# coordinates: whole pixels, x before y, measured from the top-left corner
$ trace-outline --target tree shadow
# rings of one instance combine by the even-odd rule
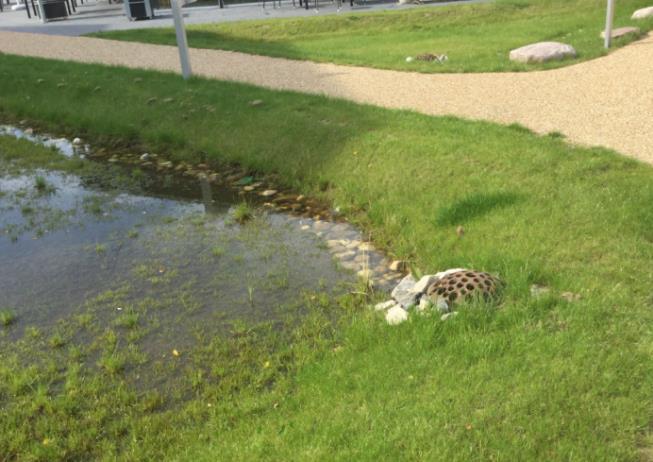
[[[439,208],[436,213],[435,223],[440,226],[458,225],[488,214],[494,210],[511,206],[523,200],[523,196],[510,192],[483,192],[469,195],[450,204]]]

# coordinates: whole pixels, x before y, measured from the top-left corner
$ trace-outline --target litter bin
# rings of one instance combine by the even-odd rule
[[[152,4],[150,0],[125,0],[123,4],[124,6],[126,16],[131,20],[135,20],[150,19],[154,17]]]
[[[66,18],[69,14],[68,8],[65,0],[39,0],[38,2],[40,15],[43,22],[47,22],[51,20],[58,19]]]

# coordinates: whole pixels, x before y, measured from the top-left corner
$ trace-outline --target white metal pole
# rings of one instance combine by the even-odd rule
[[[611,46],[612,34],[614,15],[615,5],[615,0],[607,0],[606,26],[604,32],[604,46],[607,50]]]
[[[179,52],[180,59],[183,78],[188,79],[191,75],[191,68],[188,49],[187,38],[180,6],[179,1],[181,0],[171,0],[172,9],[175,26],[177,43]]]

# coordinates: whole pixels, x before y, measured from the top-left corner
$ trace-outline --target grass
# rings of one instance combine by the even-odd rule
[[[16,313],[12,310],[7,308],[0,310],[0,325],[4,327],[10,326],[16,322],[17,317]]]
[[[113,140],[178,160],[236,162],[254,171],[276,173],[280,184],[327,201],[372,235],[374,243],[426,273],[451,267],[467,267],[498,273],[508,284],[498,305],[468,307],[446,323],[425,315],[393,328],[360,305],[376,301],[358,297],[334,301],[317,293],[311,314],[287,330],[247,330],[229,339],[201,339],[196,351],[154,363],[171,369],[190,389],[173,409],[159,408],[159,389],[141,390],[123,376],[132,366],[112,357],[114,341],[101,358],[108,375],[69,361],[65,344],[39,362],[24,365],[12,351],[0,364],[0,452],[12,458],[43,460],[63,459],[298,460],[635,460],[652,443],[649,432],[653,411],[653,348],[651,299],[653,246],[653,168],[607,150],[574,147],[553,136],[538,136],[522,128],[374,108],[313,96],[270,91],[237,84],[193,79],[187,83],[172,75],[0,55],[0,73],[12,88],[0,87],[0,110],[4,118],[27,119],[50,131],[69,132],[100,144]],[[530,295],[531,283],[550,287],[550,293],[538,299]],[[150,97],[175,94],[174,104],[146,103]],[[37,79],[68,84],[56,92],[46,84],[32,85]],[[559,296],[568,290],[581,296],[571,303]],[[265,100],[265,106],[248,106],[253,99]],[[456,226],[464,226],[464,237],[456,235]]]
[[[245,202],[240,202],[234,209],[232,214],[233,218],[237,223],[242,224],[252,219],[254,212],[254,210],[252,206]]]
[[[424,7],[401,11],[363,14],[346,13],[312,18],[265,20],[187,26],[189,46],[199,48],[212,48],[294,59],[423,72],[496,72],[554,68],[598,57],[606,53],[599,33],[605,27],[605,0],[497,0],[485,3],[428,8]],[[508,54],[511,49],[539,41],[558,41],[572,45],[578,52],[578,59],[539,65],[524,65],[509,61]],[[96,37],[172,45],[176,44],[174,28],[149,28],[136,30],[97,32]],[[615,27],[636,25],[646,31],[653,27],[653,20],[633,21],[629,17],[636,9],[649,6],[649,0],[621,0],[616,8]],[[414,57],[424,53],[445,54],[450,58],[443,64],[418,61],[406,62],[407,57]],[[623,45],[632,39],[615,41],[615,48]]]

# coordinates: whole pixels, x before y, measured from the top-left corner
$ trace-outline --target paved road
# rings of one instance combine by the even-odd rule
[[[263,87],[319,94],[391,108],[408,109],[431,115],[448,115],[506,123],[520,123],[540,133],[555,131],[565,134],[570,141],[586,145],[601,145],[653,164],[653,34],[643,39],[616,51],[605,57],[556,70],[526,73],[444,74],[422,74],[288,60],[215,50],[191,49],[191,58],[195,73],[210,78],[245,82]],[[114,41],[83,37],[58,37],[0,31],[0,52],[7,53],[175,72],[180,72],[176,47]]]

